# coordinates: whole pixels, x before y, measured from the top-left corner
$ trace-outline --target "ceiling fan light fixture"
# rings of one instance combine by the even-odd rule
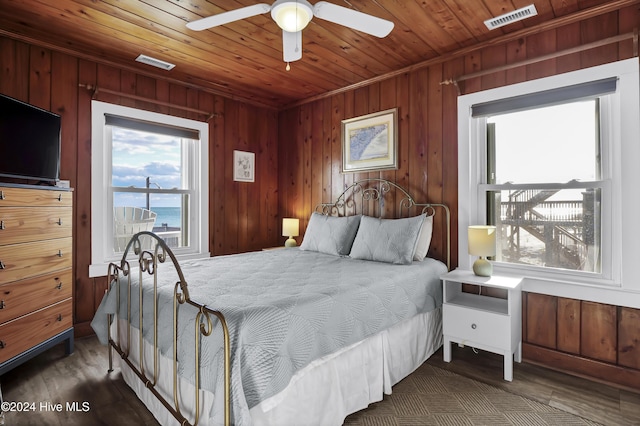
[[[313,17],[313,10],[310,3],[304,0],[299,0],[295,1],[289,0],[278,0],[273,5],[271,9],[271,15],[274,20],[282,30],[289,32],[296,32],[300,31],[306,27]]]

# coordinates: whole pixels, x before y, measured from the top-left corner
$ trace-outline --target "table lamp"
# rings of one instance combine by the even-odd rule
[[[492,272],[492,264],[485,258],[489,256],[495,256],[496,252],[496,227],[494,226],[482,225],[468,226],[468,251],[470,255],[479,256],[479,258],[473,263],[473,271],[475,275],[487,277],[491,276]]]
[[[283,218],[282,229],[282,236],[288,236],[288,238],[285,242],[285,247],[297,247],[297,242],[293,237],[299,235],[299,219],[295,218]]]

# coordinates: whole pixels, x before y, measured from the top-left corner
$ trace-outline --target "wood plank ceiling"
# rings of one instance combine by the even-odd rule
[[[334,3],[392,21],[396,25],[390,35],[381,39],[316,18],[303,30],[303,56],[286,71],[282,56],[282,33],[268,13],[200,32],[187,29],[185,23],[204,17],[254,4],[260,0],[0,0],[0,34],[12,37],[146,74],[181,82],[249,103],[278,109],[424,63],[512,33],[539,26],[590,10],[606,11],[634,1],[616,0],[329,0]],[[487,29],[482,21],[529,5],[534,3],[539,15],[492,31]],[[166,71],[134,62],[139,53],[176,64],[174,70]]]

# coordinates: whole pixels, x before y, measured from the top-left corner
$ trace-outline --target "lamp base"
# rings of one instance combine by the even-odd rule
[[[487,259],[480,257],[474,262],[473,266],[473,270],[474,274],[478,276],[489,277],[492,275],[493,269],[492,265]]]
[[[297,245],[297,243],[295,239],[291,237],[289,237],[285,242],[285,247],[296,247]]]

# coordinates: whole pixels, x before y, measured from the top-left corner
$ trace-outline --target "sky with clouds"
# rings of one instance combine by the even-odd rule
[[[151,187],[157,187],[154,183],[163,188],[181,188],[181,159],[180,138],[169,136],[114,127],[112,133],[112,185],[119,187],[129,187],[144,188],[146,184],[146,178],[150,176]],[[145,207],[146,199],[145,194],[133,194],[121,193],[116,195],[115,205],[122,205]],[[151,199],[151,205],[158,207],[162,206],[169,207],[180,205],[178,196],[152,194]]]

